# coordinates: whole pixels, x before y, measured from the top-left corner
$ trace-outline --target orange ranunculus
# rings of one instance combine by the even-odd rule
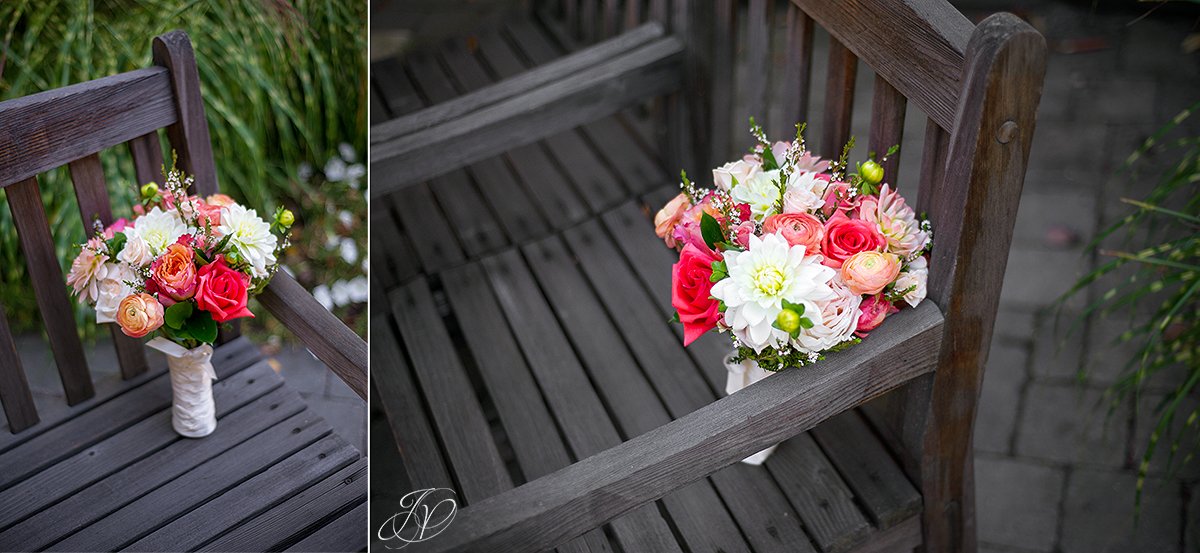
[[[159,292],[176,301],[181,301],[190,298],[195,294],[197,283],[197,276],[193,250],[190,246],[179,243],[175,243],[168,246],[165,252],[151,264],[151,269],[154,282],[157,286]]]
[[[844,262],[841,268],[841,275],[852,292],[861,295],[875,295],[879,293],[896,279],[900,271],[900,262],[898,257],[892,254],[873,251],[863,251],[853,255]]]
[[[129,295],[120,302],[116,315],[116,322],[125,334],[134,338],[140,338],[158,329],[163,324],[165,311],[163,305],[150,294],[140,293]]]

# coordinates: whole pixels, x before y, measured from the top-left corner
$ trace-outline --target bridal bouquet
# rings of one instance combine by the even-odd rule
[[[211,382],[215,377],[210,360],[219,324],[254,315],[247,309],[248,300],[263,289],[277,269],[277,255],[288,245],[286,235],[295,218],[290,211],[278,209],[271,224],[225,195],[217,194],[204,198],[187,194],[192,179],[173,169],[166,176],[164,190],[152,182],[140,188],[142,202],[132,208],[136,216],[131,220],[122,218],[105,228],[97,222],[94,236],[81,246],[66,279],[77,299],[95,308],[97,323],[117,323],[123,333],[135,339],[158,333],[147,345],[167,354],[175,395],[173,425],[180,434],[191,437],[207,436],[215,427],[215,410],[212,403]]]
[[[806,151],[801,124],[794,141],[770,143],[752,118],[752,132],[759,143],[749,155],[713,170],[713,189],[700,189],[683,174],[682,190],[655,217],[656,233],[680,253],[673,270],[672,303],[683,326],[685,346],[710,329],[731,334],[735,352],[725,359],[729,371],[728,394],[783,368],[804,366],[821,360],[823,354],[853,346],[903,305],[917,306],[926,296],[931,228],[885,180],[883,167],[872,158],[857,165],[855,173],[848,172],[846,158],[854,142],[847,145],[838,161],[823,160]]]

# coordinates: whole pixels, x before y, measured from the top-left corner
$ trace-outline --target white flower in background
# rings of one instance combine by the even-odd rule
[[[115,322],[118,308],[122,300],[135,292],[128,283],[136,280],[136,276],[133,270],[125,263],[107,263],[104,278],[97,283],[97,295],[95,308],[96,312],[97,323],[108,323]]]
[[[354,215],[347,210],[341,210],[337,216],[339,221],[343,226],[347,227],[351,227],[355,220]]]
[[[780,197],[780,190],[776,183],[780,176],[779,170],[757,172],[745,182],[739,181],[739,184],[732,188],[730,195],[736,202],[749,204],[753,218],[761,223],[766,216],[776,213]]]
[[[334,302],[329,289],[330,288],[323,284],[316,287],[312,290],[313,297],[324,307],[328,310],[332,310],[334,306]]]
[[[342,159],[334,157],[330,159],[325,166],[323,172],[327,180],[334,182],[340,182],[346,179],[347,169],[347,165]]]
[[[903,295],[903,300],[914,308],[927,297],[928,265],[927,259],[923,256],[912,261],[898,276],[894,286],[895,291],[902,291],[912,289]]]
[[[828,282],[835,295],[833,298],[816,302],[818,309],[812,312],[806,311],[803,316],[808,318],[814,323],[813,327],[801,330],[794,343],[799,349],[809,352],[821,352],[852,338],[861,314],[860,307],[862,297],[852,292],[841,277],[836,275]]]
[[[229,237],[229,245],[251,266],[252,277],[261,278],[268,276],[267,268],[276,262],[274,251],[277,245],[277,237],[270,232],[270,225],[259,217],[255,210],[248,209],[236,203],[222,208],[221,223],[215,233],[221,237]]]
[[[348,264],[354,264],[358,259],[358,249],[356,244],[352,238],[341,238],[339,249],[340,256]]]
[[[799,172],[790,175],[786,191],[784,195],[784,213],[811,213],[816,211],[824,205],[824,194],[828,185],[827,181],[817,178],[817,173],[807,172]]]
[[[143,267],[153,262],[154,256],[147,241],[133,228],[127,228],[124,232],[126,237],[126,241],[120,252],[117,256],[117,259],[130,265],[136,267]]]
[[[179,238],[187,233],[187,227],[175,210],[164,211],[158,207],[154,207],[150,211],[135,219],[132,231],[136,236],[145,241],[151,256],[156,257],[162,253],[170,245],[176,243]],[[126,230],[127,238],[134,238]]]
[[[745,252],[729,251],[724,254],[729,276],[712,286],[712,295],[726,304],[724,321],[744,344],[761,353],[766,347],[777,347],[790,339],[787,333],[772,326],[782,308],[783,300],[805,306],[805,314],[819,312],[818,302],[834,299],[837,295],[829,283],[837,272],[821,264],[819,256],[807,256],[803,246],[790,246],[784,238],[775,233],[760,237],[751,235],[749,248]]]
[[[718,168],[713,169],[713,180],[716,186],[722,190],[729,191],[733,186],[733,182],[736,178],[737,183],[745,183],[753,176],[761,171],[761,165],[756,162],[741,160],[729,162]]]
[[[297,168],[297,175],[300,180],[306,182],[310,180],[313,175],[313,167],[309,164],[303,161]]]
[[[338,145],[339,156],[347,162],[354,162],[356,159],[356,152],[353,147],[353,146],[348,143],[343,142]]]

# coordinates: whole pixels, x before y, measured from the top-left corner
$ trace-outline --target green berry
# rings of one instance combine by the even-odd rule
[[[159,189],[156,183],[151,182],[142,186],[140,190],[141,194],[143,198],[148,199],[152,198],[158,193]]]
[[[867,182],[871,184],[877,184],[881,182],[884,176],[884,169],[876,162],[872,160],[869,160],[862,163],[859,168],[859,175]]]
[[[278,219],[279,224],[286,228],[290,227],[294,224],[295,220],[294,213],[290,210],[285,209],[280,212]]]
[[[791,309],[784,309],[777,315],[776,322],[776,326],[781,330],[789,334],[793,334],[801,327],[801,316],[795,311]]]

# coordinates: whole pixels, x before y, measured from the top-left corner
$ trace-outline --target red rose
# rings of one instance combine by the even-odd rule
[[[888,315],[895,313],[899,311],[892,303],[885,300],[881,294],[869,297],[860,304],[861,315],[857,323],[855,334],[861,338],[865,338],[868,332],[879,326]]]
[[[198,272],[198,285],[195,297],[198,307],[209,312],[217,323],[221,323],[238,318],[255,316],[247,309],[249,276],[230,268],[225,262],[223,256],[219,256],[215,261],[200,268]]]
[[[836,213],[825,223],[825,234],[821,249],[825,257],[823,263],[828,266],[839,270],[845,260],[857,253],[865,251],[883,251],[887,244],[885,237],[881,234],[875,224],[861,219],[851,219],[842,213]]]
[[[719,302],[711,297],[711,290],[714,284],[710,279],[712,275],[712,262],[722,260],[722,256],[706,247],[698,247],[692,243],[687,243],[681,251],[679,261],[673,265],[672,278],[672,306],[677,310],[680,322],[684,325],[684,346],[688,345],[702,334],[715,327],[722,315],[719,309]]]

